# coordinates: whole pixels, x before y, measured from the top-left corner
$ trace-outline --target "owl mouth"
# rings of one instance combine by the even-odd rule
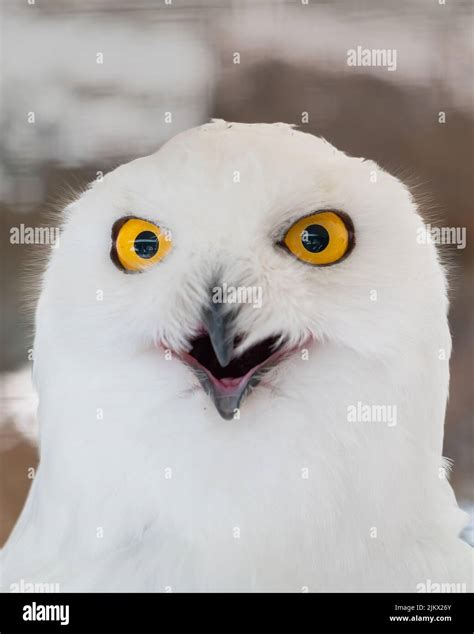
[[[284,344],[281,335],[268,337],[245,350],[240,356],[233,356],[236,347],[243,338],[237,337],[226,345],[231,352],[224,361],[225,365],[221,363],[222,359],[215,336],[209,333],[203,333],[191,341],[189,351],[180,355],[181,359],[194,371],[203,388],[211,397],[217,410],[222,417],[227,420],[234,418],[242,400],[249,391],[257,386],[266,372],[274,366],[284,353],[283,348]]]

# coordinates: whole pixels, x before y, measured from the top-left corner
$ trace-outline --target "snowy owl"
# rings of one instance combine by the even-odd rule
[[[470,590],[471,550],[458,536],[465,522],[449,484],[442,446],[451,343],[447,320],[447,283],[434,245],[418,240],[424,225],[406,186],[371,161],[348,156],[325,141],[285,124],[236,124],[218,120],[178,135],[153,154],[116,168],[66,208],[59,248],[54,249],[44,275],[36,316],[34,380],[39,394],[40,462],[25,508],[2,554],[2,581],[7,592],[19,583],[50,583],[64,591],[419,591],[428,583],[460,584]]]

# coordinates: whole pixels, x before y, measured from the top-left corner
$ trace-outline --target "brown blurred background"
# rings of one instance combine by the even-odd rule
[[[33,276],[41,270],[38,256],[45,247],[10,244],[10,227],[52,225],[51,214],[91,179],[125,161],[155,151],[164,141],[180,131],[214,117],[236,121],[297,123],[302,129],[320,135],[350,154],[371,158],[409,183],[428,221],[439,226],[466,227],[467,248],[442,247],[451,264],[451,324],[454,346],[444,454],[455,461],[451,479],[459,502],[469,510],[474,505],[472,435],[473,389],[473,249],[470,239],[473,229],[473,82],[472,3],[459,0],[442,5],[438,0],[356,1],[281,0],[267,1],[172,0],[171,4],[149,0],[45,0],[32,4],[3,2],[3,33],[0,189],[2,319],[0,329],[0,545],[6,539],[23,504],[37,459],[36,398],[30,380],[31,369]],[[397,49],[397,69],[392,72],[383,67],[348,67],[347,50],[357,48]],[[439,112],[445,112],[446,123],[439,123]]]

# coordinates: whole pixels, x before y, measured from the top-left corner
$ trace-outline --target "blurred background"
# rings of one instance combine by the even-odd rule
[[[473,400],[473,249],[470,239],[473,229],[473,4],[468,0],[371,0],[270,0],[22,0],[3,0],[2,14],[0,148],[1,298],[0,361],[0,546],[8,535],[23,504],[37,460],[36,396],[31,385],[33,276],[41,271],[42,246],[10,244],[12,226],[52,226],[51,211],[60,208],[90,181],[124,161],[155,151],[163,142],[180,131],[214,117],[247,122],[287,122],[324,137],[346,153],[371,158],[409,183],[426,219],[434,225],[464,227],[467,231],[467,248],[443,247],[452,265],[450,321],[454,339],[451,388],[447,417],[444,454],[455,461],[451,478],[459,503],[469,510],[474,505],[472,424]],[[347,51],[358,48],[397,50],[397,68],[347,66]],[[445,112],[445,123],[440,123],[440,112]]]

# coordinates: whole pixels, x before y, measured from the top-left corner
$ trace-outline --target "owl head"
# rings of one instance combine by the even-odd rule
[[[222,418],[231,418],[251,400],[272,398],[268,387],[288,391],[302,381],[311,382],[311,369],[322,362],[321,352],[347,350],[366,362],[373,360],[388,367],[408,360],[412,350],[431,345],[441,331],[446,344],[446,292],[443,272],[433,245],[419,243],[423,224],[410,193],[401,182],[370,161],[347,156],[326,141],[283,124],[237,124],[218,120],[178,135],[152,155],[121,166],[98,181],[66,209],[59,248],[55,249],[46,271],[38,312],[38,342],[44,357],[54,358],[53,349],[67,350],[67,358],[94,368],[94,359],[111,359],[124,375],[137,372],[144,354],[163,372],[177,372],[176,384],[189,390],[191,400],[204,390]]]

